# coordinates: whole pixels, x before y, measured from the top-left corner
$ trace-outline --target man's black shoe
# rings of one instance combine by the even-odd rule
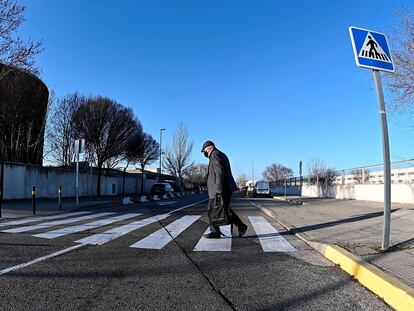
[[[239,237],[242,237],[246,232],[248,227],[246,227],[248,226],[244,224],[238,228],[239,233]]]
[[[210,239],[219,239],[222,233],[220,232],[211,232],[207,234],[202,235],[204,236],[203,237]]]

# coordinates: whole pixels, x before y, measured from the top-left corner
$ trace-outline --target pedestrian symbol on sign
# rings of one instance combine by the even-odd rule
[[[362,48],[358,56],[382,61],[391,62],[386,54],[382,48],[372,35],[368,32]]]

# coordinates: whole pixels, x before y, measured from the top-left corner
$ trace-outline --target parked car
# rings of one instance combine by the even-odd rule
[[[254,196],[257,197],[262,196],[266,197],[270,197],[271,196],[271,192],[270,185],[268,181],[257,181],[255,187]]]
[[[174,192],[174,190],[170,184],[168,183],[155,183],[152,187],[150,192],[153,197],[155,195],[162,196],[166,194],[170,194]]]

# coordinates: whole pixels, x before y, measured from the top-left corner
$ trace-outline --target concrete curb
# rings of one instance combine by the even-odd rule
[[[326,244],[310,240],[305,234],[298,232],[296,228],[279,219],[272,210],[257,204],[250,202],[264,213],[275,220],[287,230],[316,250],[332,262],[338,265],[341,269],[349,274],[368,289],[380,297],[390,306],[397,310],[406,311],[414,311],[414,289],[395,278],[387,274],[378,268],[339,246]]]

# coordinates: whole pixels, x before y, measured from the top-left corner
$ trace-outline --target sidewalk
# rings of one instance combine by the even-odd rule
[[[293,233],[300,235],[307,241],[339,246],[414,289],[414,205],[406,204],[392,204],[391,225],[390,250],[386,252],[380,252],[383,231],[383,203],[349,200],[319,199],[309,198],[304,200],[304,205],[292,204],[280,197],[272,203],[261,200],[252,200],[256,205],[269,215],[276,219]]]
[[[78,207],[74,198],[64,198],[62,201],[62,210],[59,210],[58,199],[36,199],[36,215],[44,215],[61,213],[89,207],[102,207],[111,204],[121,204],[121,199],[116,197],[95,197],[91,198],[81,198]],[[15,218],[29,216],[33,216],[32,201],[30,200],[9,200],[3,201],[2,208],[2,219],[9,218]]]

